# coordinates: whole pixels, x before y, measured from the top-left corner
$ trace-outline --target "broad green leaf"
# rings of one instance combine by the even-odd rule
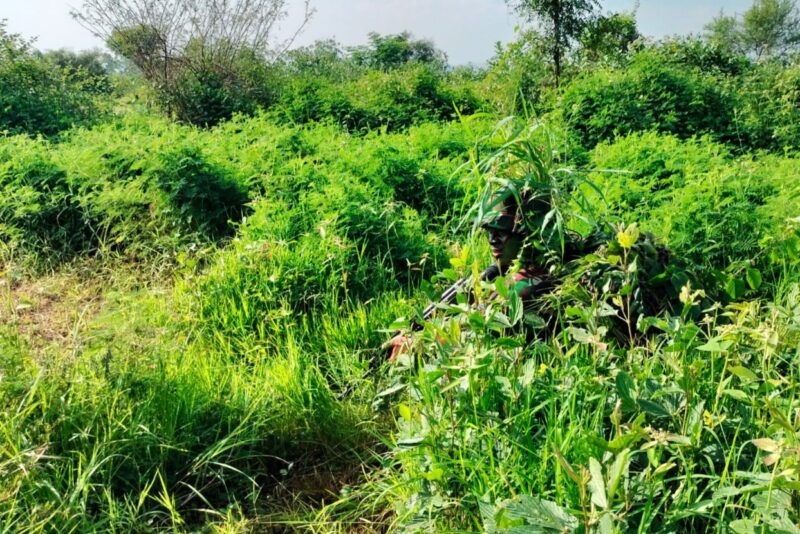
[[[733,277],[729,277],[726,283],[725,288],[726,294],[733,300],[737,300],[743,296],[745,292],[745,283],[740,279]]]
[[[509,292],[508,286],[506,283],[505,278],[499,276],[495,280],[494,284],[495,290],[500,297],[505,298],[508,296]]]
[[[450,281],[456,281],[460,278],[458,274],[455,270],[451,269],[443,269],[441,273],[441,276],[446,279]],[[451,263],[453,262],[453,259],[450,259]]]
[[[484,533],[487,534],[497,534],[497,526],[494,518],[496,509],[494,505],[481,499],[478,503],[479,510],[482,518]]]
[[[589,343],[592,341],[592,337],[586,329],[574,327],[570,327],[568,330],[571,335],[573,339],[579,343]]]
[[[620,371],[617,375],[615,380],[617,392],[625,407],[630,408],[634,407],[636,403],[634,395],[635,384],[632,378],[624,371]]]
[[[758,290],[762,283],[762,278],[761,274],[757,269],[751,268],[747,268],[746,273],[746,280],[750,288],[754,290]]]
[[[591,499],[594,504],[604,510],[608,508],[608,501],[605,489],[605,482],[602,475],[602,471],[600,463],[594,458],[589,458],[589,470],[591,475],[591,479],[588,486],[592,495]]]
[[[613,453],[617,453],[622,450],[630,447],[642,440],[645,435],[641,430],[635,430],[627,434],[624,434],[612,440],[606,444],[606,448]]]
[[[598,526],[597,532],[600,534],[614,534],[613,523],[610,513],[606,513],[601,516]]]
[[[609,477],[607,495],[609,500],[613,502],[615,498],[619,484],[629,464],[629,450],[626,449],[618,453],[608,473]]]
[[[691,409],[689,416],[687,427],[687,433],[696,440],[699,438],[699,434],[702,430],[703,426],[703,414],[705,410],[705,403],[701,401]]]
[[[792,498],[791,493],[783,490],[775,489],[774,490],[756,494],[751,497],[751,502],[760,512],[769,514],[792,510]]]
[[[708,342],[704,344],[697,347],[697,350],[709,352],[718,352],[722,353],[727,351],[727,349],[731,346],[732,342],[728,340],[724,340],[720,337],[716,337],[708,340]]]
[[[731,373],[732,373],[741,379],[746,382],[754,381],[758,380],[758,376],[752,371],[742,366],[735,366],[730,369]]]
[[[484,527],[487,533],[491,530],[487,527],[494,526],[493,532],[500,534],[527,534],[558,533],[572,531],[578,527],[578,520],[555,503],[527,495],[520,495],[514,498],[503,501],[497,504],[491,522],[484,518]]]
[[[732,521],[729,525],[730,530],[735,534],[756,534],[756,524],[753,520],[745,519],[738,520]]]
[[[670,412],[665,409],[662,405],[652,401],[645,399],[639,399],[638,403],[641,409],[648,414],[657,417],[669,417],[671,416]]]
[[[742,391],[737,389],[724,389],[724,393],[734,399],[743,402],[748,402],[752,400],[749,395]]]
[[[510,400],[513,396],[513,389],[510,381],[507,377],[503,376],[496,376],[494,381],[498,384],[500,392],[503,397]]]
[[[800,534],[800,528],[793,523],[790,518],[785,515],[782,515],[778,517],[772,517],[765,519],[765,523],[771,528],[767,531],[771,534]]]
[[[728,486],[719,489],[714,492],[713,497],[714,501],[718,501],[748,493],[759,492],[769,489],[770,485],[768,481],[762,484],[750,484],[742,487]]]
[[[533,359],[527,359],[523,365],[521,374],[518,378],[518,383],[523,389],[533,383],[536,377],[537,370],[536,365],[536,361]]]
[[[510,294],[508,312],[508,317],[511,325],[515,325],[519,323],[523,316],[524,308],[522,300],[517,292],[511,292]]]

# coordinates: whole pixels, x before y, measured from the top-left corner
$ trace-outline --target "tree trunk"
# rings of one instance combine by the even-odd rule
[[[560,85],[561,69],[561,29],[561,0],[554,0],[553,9],[553,59],[554,63],[555,85],[557,89]]]

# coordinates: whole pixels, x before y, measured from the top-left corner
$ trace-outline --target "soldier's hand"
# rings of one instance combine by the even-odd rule
[[[409,334],[404,333],[400,333],[386,343],[386,347],[391,349],[389,360],[389,362],[394,362],[398,356],[405,353],[409,350],[412,338]]]

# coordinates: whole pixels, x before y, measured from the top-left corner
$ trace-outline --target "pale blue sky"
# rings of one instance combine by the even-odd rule
[[[317,12],[296,43],[307,44],[322,38],[333,37],[345,45],[364,44],[368,32],[393,33],[408,30],[417,37],[431,39],[447,53],[451,64],[482,63],[492,55],[495,41],[507,42],[513,38],[515,25],[519,22],[508,10],[504,0],[311,0]],[[102,46],[101,42],[69,17],[70,7],[80,7],[82,0],[0,0],[0,19],[7,18],[9,30],[30,37],[38,37],[37,46],[42,49],[67,48],[78,49]],[[637,15],[640,32],[657,37],[668,35],[696,33],[723,8],[727,13],[740,12],[752,4],[752,0],[640,0]],[[631,10],[636,0],[602,0],[604,11]],[[292,16],[284,23],[285,33],[292,25]],[[296,6],[300,0],[291,0]]]

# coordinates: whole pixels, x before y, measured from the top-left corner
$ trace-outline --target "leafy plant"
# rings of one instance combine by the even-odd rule
[[[17,35],[8,33],[4,23],[0,20],[0,84],[3,88],[0,98],[0,132],[53,136],[71,127],[92,124],[101,114],[101,108],[97,104],[94,94],[94,78],[76,78],[69,68],[55,66],[47,60],[35,54],[30,44]]]
[[[583,146],[590,149],[602,141],[636,132],[651,130],[677,135],[682,138],[708,133],[721,140],[731,139],[734,101],[720,86],[715,79],[665,63],[655,54],[640,54],[626,70],[597,71],[577,80],[566,90],[561,108],[567,122],[573,129]]]

